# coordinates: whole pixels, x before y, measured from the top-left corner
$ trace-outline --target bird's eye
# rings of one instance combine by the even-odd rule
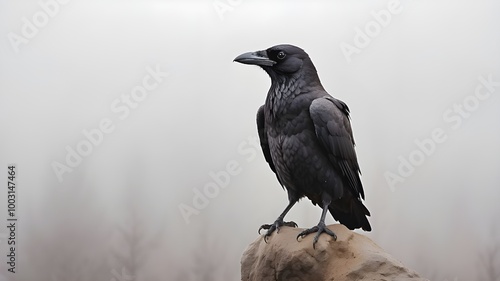
[[[277,54],[277,58],[281,60],[285,58],[286,56],[285,52],[281,51]]]

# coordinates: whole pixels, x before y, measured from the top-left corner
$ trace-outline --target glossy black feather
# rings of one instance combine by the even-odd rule
[[[265,127],[264,106],[263,104],[259,109],[257,113],[257,125],[259,138],[261,147],[266,161],[269,165],[272,171],[276,174],[277,178],[281,185],[282,185],[280,180],[276,173],[276,169],[272,160],[268,142],[267,137],[267,135]]]

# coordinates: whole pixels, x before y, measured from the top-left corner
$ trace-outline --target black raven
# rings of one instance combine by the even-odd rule
[[[315,67],[307,53],[300,48],[292,45],[277,45],[266,50],[244,53],[233,60],[245,64],[259,65],[271,77],[271,85],[264,105],[259,108],[257,115],[257,127],[264,156],[271,169],[275,173],[280,184],[287,189],[289,204],[273,224],[264,224],[258,230],[267,229],[265,240],[276,230],[283,226],[298,226],[293,222],[285,222],[284,217],[296,202],[306,195],[314,205],[320,205],[323,209],[319,224],[298,234],[297,239],[317,231],[313,241],[314,247],[322,231],[336,239],[336,235],[325,226],[325,218],[327,209],[336,220],[351,229],[361,228],[367,231],[372,230],[367,218],[370,214],[360,199],[365,196],[359,175],[360,171],[354,147],[354,141],[349,116],[349,109],[345,103],[329,95],[322,86]]]

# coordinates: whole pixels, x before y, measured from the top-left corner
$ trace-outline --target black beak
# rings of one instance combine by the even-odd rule
[[[245,64],[257,65],[262,66],[272,66],[277,63],[276,62],[268,58],[266,51],[259,51],[255,52],[250,52],[242,54],[235,58],[234,61]]]

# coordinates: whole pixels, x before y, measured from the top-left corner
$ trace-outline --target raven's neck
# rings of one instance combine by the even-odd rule
[[[296,110],[301,110],[292,106],[295,99],[300,95],[311,95],[311,99],[314,93],[320,90],[324,90],[314,67],[314,66],[307,71],[303,70],[299,71],[293,75],[275,75],[271,76],[272,82],[266,100],[266,107],[269,118],[278,119],[285,114],[289,114]]]

